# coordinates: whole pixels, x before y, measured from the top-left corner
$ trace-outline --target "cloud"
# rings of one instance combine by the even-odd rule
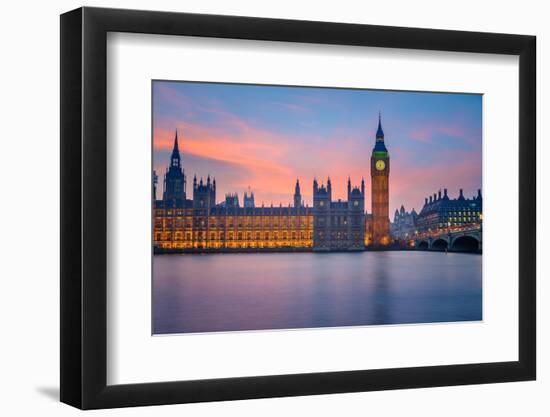
[[[465,138],[466,134],[465,130],[462,126],[458,125],[452,125],[437,123],[433,123],[426,125],[412,128],[409,133],[410,138],[420,142],[428,144],[432,144],[438,135],[444,135],[449,137],[458,138]]]
[[[392,162],[390,176],[390,212],[404,203],[408,211],[414,207],[418,211],[423,207],[424,199],[444,188],[448,189],[450,198],[457,196],[459,188],[463,188],[466,195],[474,195],[477,189],[481,187],[482,167],[482,158],[480,152],[470,151],[453,151],[441,156],[438,162],[423,166],[419,166],[405,160],[399,159]]]
[[[297,115],[305,115],[314,109],[321,129],[304,129],[277,117],[275,125],[267,123],[261,112],[244,113],[238,105],[228,105],[214,95],[200,94],[191,96],[161,84],[155,92],[155,105],[153,139],[155,154],[155,169],[163,173],[173,145],[174,131],[177,127],[187,176],[190,183],[194,174],[205,177],[209,174],[217,177],[218,201],[228,192],[242,192],[249,186],[254,190],[257,203],[287,204],[292,201],[295,180],[299,177],[303,196],[311,205],[312,183],[314,175],[322,182],[331,176],[334,199],[347,197],[346,183],[349,174],[353,185],[360,185],[361,178],[365,177],[367,209],[370,213],[370,156],[374,140],[370,122],[363,120],[354,124],[332,121],[326,124],[315,103],[323,97],[293,95],[271,103]],[[458,193],[458,188],[464,188],[465,193],[472,192],[481,185],[481,141],[476,129],[466,123],[435,121],[411,124],[397,115],[387,126],[387,141],[391,159],[390,186],[390,212],[402,204],[409,210],[413,207],[420,209],[426,196],[446,187],[451,195]],[[416,142],[441,145],[427,147]],[[455,145],[444,137],[458,139]]]
[[[287,110],[292,113],[295,113],[300,115],[302,114],[311,113],[312,109],[302,105],[294,103],[278,102],[274,102],[273,104],[277,106],[281,107]]]

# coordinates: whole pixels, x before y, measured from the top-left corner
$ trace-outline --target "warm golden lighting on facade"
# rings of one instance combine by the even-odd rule
[[[156,247],[166,249],[266,249],[301,248],[305,249],[313,247],[313,215],[305,210],[298,214],[291,209],[284,215],[273,215],[269,213],[269,209],[254,209],[267,214],[229,214],[201,216],[193,215],[193,208],[175,210],[155,209],[154,226],[154,242]]]

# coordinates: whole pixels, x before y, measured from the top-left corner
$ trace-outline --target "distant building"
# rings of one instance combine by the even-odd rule
[[[446,187],[442,195],[441,190],[433,195],[426,198],[423,208],[418,215],[416,223],[418,232],[429,232],[444,228],[449,228],[480,223],[482,219],[482,199],[481,190],[477,190],[477,195],[469,199],[465,198],[463,194],[463,189],[459,189],[459,196],[455,199],[449,199]]]
[[[413,207],[411,212],[406,211],[403,205],[402,205],[399,211],[395,210],[394,219],[390,226],[390,232],[392,239],[397,240],[401,240],[403,241],[412,238],[417,230],[416,225],[418,215]]]

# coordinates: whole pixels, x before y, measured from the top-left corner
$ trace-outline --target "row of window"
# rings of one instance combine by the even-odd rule
[[[336,226],[345,226],[349,223],[354,226],[360,225],[362,224],[362,220],[360,216],[350,216],[352,217],[344,216],[330,216],[330,224]],[[319,226],[324,226],[329,218],[321,217],[316,217],[316,224]]]
[[[302,226],[282,225],[247,226],[243,226],[227,225],[227,227],[214,225],[209,225],[208,230],[217,231],[232,231],[236,232],[240,230],[247,231],[259,231],[278,230],[283,231],[285,230],[290,231],[311,230],[312,226],[300,225]],[[170,231],[173,227],[177,231],[203,231],[207,228],[205,224],[193,226],[167,222],[163,223],[159,222],[154,225],[156,231]]]
[[[351,233],[348,237],[348,233],[342,232],[333,232],[329,234],[329,236],[332,240],[348,240],[348,238],[350,238],[354,240],[360,240],[364,238],[364,237],[361,233],[357,232]],[[323,232],[318,232],[316,235],[316,240],[322,240],[326,239],[327,235]]]
[[[212,214],[209,216],[213,217],[221,215],[223,217],[255,217],[253,218],[262,217],[286,217],[307,216],[311,216],[311,214],[300,210],[299,213],[294,212],[284,213],[276,213],[278,214],[268,212],[259,214],[245,213],[236,213],[232,212],[224,213]],[[157,217],[189,216],[192,216],[196,214],[203,215],[207,215],[207,211],[203,209],[172,210],[156,209],[153,214]],[[296,210],[291,208],[290,210]]]
[[[197,241],[193,242],[179,241],[166,241],[158,242],[156,246],[166,249],[220,249],[224,248],[235,249],[242,249],[257,248],[261,249],[280,248],[311,248],[314,243],[310,240],[303,241],[239,241],[228,241],[224,242],[218,241]]]
[[[324,200],[319,200],[316,205],[318,206],[316,207],[323,207],[327,206],[328,208],[328,199],[326,203]],[[359,207],[360,203],[360,201],[358,200],[353,200],[352,204],[354,208],[355,207]],[[342,208],[341,206],[338,208]]]
[[[293,240],[300,239],[312,239],[312,233],[303,232],[299,233],[294,232],[290,233],[284,232],[280,233],[276,232],[270,233],[269,232],[263,233],[240,233],[227,233],[227,240],[277,240],[281,239],[285,240],[289,239]],[[206,240],[207,236],[211,240],[225,240],[226,236],[224,232],[217,233],[213,232],[209,234],[205,232],[187,233],[176,232],[172,234],[170,233],[157,233],[155,235],[155,241],[159,242],[163,241],[178,240],[182,240],[191,241],[192,239],[197,240]]]

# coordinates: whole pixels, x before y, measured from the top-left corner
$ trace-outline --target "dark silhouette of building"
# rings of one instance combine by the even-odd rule
[[[482,217],[482,199],[481,190],[477,190],[477,195],[470,199],[466,199],[463,194],[463,189],[459,189],[459,196],[455,199],[449,199],[446,187],[442,195],[441,190],[426,198],[424,205],[417,218],[417,230],[419,233],[435,231],[439,229],[458,227],[471,224],[476,224],[481,223]]]
[[[390,158],[384,140],[384,134],[381,123],[381,116],[379,113],[379,120],[375,144],[371,157],[371,182],[372,240],[374,245],[386,245],[390,243],[389,231],[389,184]]]
[[[294,197],[294,207],[302,207],[303,205],[302,198],[300,190],[299,180],[297,179],[296,181]]]
[[[178,143],[178,138],[177,131],[176,129],[173,150],[171,155],[170,164],[166,171],[165,176],[164,174],[163,201],[164,201],[173,205],[184,205],[186,200],[186,178],[182,166]]]
[[[198,182],[195,175],[193,182],[193,208],[197,209],[206,210],[216,205],[216,180],[211,181],[210,175],[204,183],[202,177]]]
[[[253,208],[255,207],[254,194],[251,190],[249,186],[248,188],[248,192],[245,191],[244,193],[243,200],[243,206],[246,208]]]
[[[152,192],[153,197],[153,201],[156,201],[157,199],[157,191],[158,181],[158,177],[155,170],[153,170],[153,194]]]
[[[361,250],[365,248],[365,189],[363,180],[360,187],[351,187],[351,180],[348,178],[347,191],[348,201],[332,201],[332,187],[330,178],[328,178],[326,187],[318,184],[315,178],[313,185],[313,197],[314,239],[313,245],[314,249],[320,251],[343,250]]]

